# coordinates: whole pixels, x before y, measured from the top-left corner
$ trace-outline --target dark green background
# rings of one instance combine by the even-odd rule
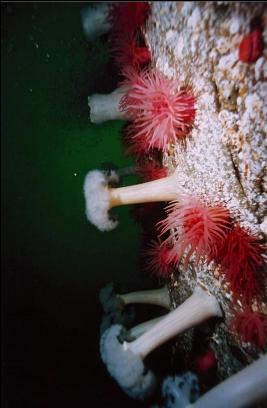
[[[98,352],[99,326],[102,312],[98,299],[99,289],[111,280],[131,290],[155,284],[140,272],[138,266],[139,235],[137,227],[130,218],[128,208],[118,208],[120,225],[114,232],[102,233],[87,222],[84,212],[83,181],[88,170],[100,167],[104,162],[112,162],[121,167],[131,164],[131,160],[123,157],[120,132],[123,123],[111,122],[98,126],[90,124],[88,120],[87,95],[94,92],[108,93],[117,86],[117,78],[108,56],[107,47],[102,39],[91,44],[85,41],[81,28],[79,3],[1,3],[2,13],[1,35],[2,69],[2,119],[2,251],[3,347],[2,351],[3,387],[2,401],[4,407],[14,408],[28,407],[136,407],[138,403],[127,398],[109,377],[100,360]],[[124,182],[132,182],[131,177]]]

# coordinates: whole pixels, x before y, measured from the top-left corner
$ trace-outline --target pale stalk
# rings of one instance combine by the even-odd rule
[[[128,331],[131,338],[137,338],[148,330],[161,320],[162,320],[164,316],[161,316],[142,323],[138,325],[135,326]]]
[[[227,407],[232,408],[239,408],[254,407],[259,403],[264,401],[267,402],[267,355],[264,355],[250,365],[221,383],[205,394],[193,404],[188,406],[188,408],[215,408],[223,408]]]
[[[109,94],[94,94],[88,97],[88,105],[90,109],[90,119],[92,123],[99,124],[107,121],[114,120],[126,120],[130,119],[130,118],[126,111],[122,111],[120,108],[120,103],[122,98],[125,94],[128,88],[122,88],[117,89]]]
[[[171,307],[170,297],[169,292],[167,286],[165,286],[159,289],[158,289],[139,291],[129,293],[116,296],[124,303],[124,305],[136,303],[148,304],[152,304],[157,305],[170,309]]]
[[[136,170],[135,166],[129,166],[124,168],[118,169],[116,169],[116,173],[121,177],[125,176],[136,175]]]
[[[174,337],[191,328],[196,326],[209,319],[216,316],[223,316],[219,305],[215,297],[209,294],[198,286],[189,298],[181,305],[176,309],[170,313],[141,336],[131,343],[124,342],[123,345],[124,349],[129,350],[138,355],[143,359],[151,352],[159,346]]]
[[[117,188],[109,188],[110,196],[110,208],[117,206],[123,205],[145,203],[154,202],[158,202],[171,201],[177,199],[178,195],[185,192],[179,187],[175,171],[172,175],[156,180],[148,182],[130,186]]]

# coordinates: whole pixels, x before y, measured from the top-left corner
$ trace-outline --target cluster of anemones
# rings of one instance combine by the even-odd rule
[[[145,47],[141,47],[137,40],[142,41],[141,29],[144,25],[149,9],[147,4],[142,3],[114,5],[110,10],[109,19],[112,26],[111,35],[112,51],[115,55],[115,60],[120,67],[124,80],[120,85],[121,89],[125,89],[125,93],[120,102],[119,108],[130,122],[123,132],[123,139],[126,146],[125,152],[135,156],[137,161],[136,170],[142,182],[146,182],[159,179],[167,176],[167,171],[154,159],[155,153],[166,151],[170,143],[175,143],[187,136],[192,126],[195,114],[195,98],[189,89],[182,89],[178,81],[166,78],[162,73],[155,69],[144,67],[150,61],[150,53]],[[167,260],[167,255],[171,250],[171,245],[161,246],[158,240],[153,239],[154,228],[148,228],[148,223],[143,222],[146,237],[152,236],[151,242],[144,253],[146,257],[146,269],[162,277],[167,277],[176,260],[176,255],[171,261]],[[152,211],[158,213],[156,204],[140,204],[132,211],[136,220],[144,219],[143,215]],[[149,152],[149,160],[145,158]]]
[[[262,269],[264,264],[263,249],[259,240],[239,225],[233,225],[229,211],[223,207],[203,204],[198,198],[184,195],[177,189],[175,177],[169,176],[156,157],[162,152],[166,152],[171,144],[184,141],[189,134],[194,122],[196,99],[191,89],[183,86],[175,79],[170,80],[155,68],[149,68],[150,53],[144,45],[141,30],[145,23],[149,9],[148,3],[137,2],[135,3],[115,3],[110,6],[107,18],[110,28],[111,50],[124,78],[119,88],[109,95],[94,95],[89,98],[90,113],[92,122],[97,123],[113,119],[122,119],[130,121],[124,131],[123,139],[126,146],[126,153],[136,155],[136,172],[145,183],[137,186],[107,189],[105,176],[94,173],[86,180],[85,194],[90,193],[90,204],[87,209],[88,219],[103,230],[113,229],[118,223],[108,217],[108,212],[112,207],[125,204],[139,204],[135,216],[137,220],[141,218],[145,225],[157,207],[155,203],[176,200],[168,206],[166,219],[160,222],[160,239],[155,236],[155,228],[146,228],[146,235],[152,238],[145,252],[147,270],[162,278],[168,277],[171,271],[182,261],[185,269],[193,256],[196,266],[203,258],[208,262],[213,261],[220,265],[225,280],[229,285],[235,300],[240,299],[245,306],[245,311],[235,317],[230,325],[230,329],[236,328],[242,338],[250,341],[261,347],[266,339],[266,317],[252,312],[252,301],[260,297],[263,289]],[[254,61],[259,55],[260,45],[259,36],[254,34],[240,44],[240,59],[244,61]],[[94,197],[102,196],[102,207],[94,203],[91,185],[101,183],[104,187]],[[249,325],[243,324],[244,316],[249,316]]]
[[[184,194],[182,187],[178,185],[176,171],[172,174],[132,186],[114,188],[109,185],[116,176],[112,175],[106,176],[98,171],[91,172],[87,175],[84,187],[87,205],[86,209],[88,219],[102,230],[111,230],[118,224],[109,218],[109,210],[116,206],[132,204],[141,204],[150,205],[144,218],[149,220],[155,212],[153,205],[161,202],[172,201],[167,207],[167,217],[159,223],[161,242],[153,240],[146,252],[146,264],[152,273],[161,277],[168,277],[171,270],[181,263],[186,267],[190,259],[194,258],[195,266],[204,260],[208,262],[213,261],[220,266],[224,279],[229,285],[233,293],[234,300],[239,300],[251,309],[255,300],[260,299],[263,290],[264,280],[263,272],[264,262],[264,248],[258,238],[239,225],[233,223],[229,211],[221,205],[208,205],[197,198]],[[255,335],[255,331],[259,329],[264,322],[263,318],[258,319],[256,314],[252,315],[256,320],[254,325],[250,324],[245,336],[251,331],[251,341],[256,341],[263,336]],[[156,167],[152,166],[148,172],[144,171],[145,177],[152,177]],[[262,340],[256,344],[261,348]],[[264,334],[266,328],[261,330]],[[152,227],[151,231],[155,232]]]
[[[167,171],[158,162],[156,158],[163,152],[167,151],[171,143],[184,140],[189,133],[192,127],[195,115],[195,98],[189,89],[182,89],[176,79],[171,80],[155,69],[147,68],[139,72],[128,66],[122,71],[125,79],[121,84],[122,88],[126,89],[125,93],[120,102],[120,111],[124,113],[130,122],[124,129],[123,136],[123,141],[126,147],[124,152],[135,156],[137,161],[137,167],[140,169],[141,181],[147,181],[159,179],[166,176]],[[134,210],[135,218],[140,219],[139,214],[144,212],[146,209],[151,210],[146,203]],[[148,259],[155,253],[156,247],[152,250],[148,248],[149,254]],[[165,250],[159,245],[158,250],[160,253]],[[169,267],[173,266],[173,262],[169,262]],[[165,272],[162,276],[167,276],[165,268]],[[158,255],[162,260],[162,254]],[[152,268],[155,274],[156,268]],[[148,161],[143,158],[149,157]],[[152,264],[149,260],[147,264]]]
[[[150,62],[150,53],[145,45],[142,31],[149,13],[149,2],[124,2],[120,3],[116,2],[104,3],[99,2],[92,6],[83,8],[81,12],[81,16],[83,28],[86,38],[91,41],[100,36],[107,34],[111,53],[116,64],[120,67],[128,64],[138,69]]]
[[[235,318],[229,323],[229,328],[237,333],[242,340],[250,341],[261,348],[266,344],[267,334],[267,315],[252,312],[252,304],[255,299],[261,300],[264,290],[264,277],[263,273],[264,261],[264,248],[260,240],[238,224],[232,224],[228,210],[220,206],[208,206],[203,204],[195,198],[188,196],[171,203],[167,208],[167,217],[158,224],[162,234],[169,231],[171,235],[163,241],[163,246],[172,243],[172,247],[167,258],[166,263],[171,262],[176,258],[178,266],[182,259],[185,268],[190,258],[194,256],[194,263],[198,264],[202,258],[208,262],[212,260],[219,264],[225,280],[229,285],[232,292],[234,300],[241,300],[246,308],[240,313],[235,313]]]
[[[109,38],[111,45],[111,51],[124,79],[120,84],[118,89],[107,95],[93,95],[88,98],[88,102],[90,110],[90,118],[93,123],[101,123],[108,120],[120,119],[128,120],[132,123],[124,131],[124,141],[127,146],[126,152],[139,156],[149,153],[155,150],[162,152],[166,151],[171,143],[183,140],[189,133],[192,127],[195,115],[195,106],[196,100],[190,87],[186,87],[176,79],[169,79],[156,69],[148,66],[150,59],[150,53],[143,43],[142,30],[148,17],[149,7],[148,2],[136,2],[134,3],[111,3],[108,8],[108,12],[104,7],[105,17],[101,19],[109,23]]]

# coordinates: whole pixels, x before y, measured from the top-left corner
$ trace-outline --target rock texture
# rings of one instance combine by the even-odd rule
[[[181,86],[192,87],[197,98],[197,112],[194,126],[185,146],[172,145],[163,157],[163,163],[172,172],[177,166],[179,170],[179,181],[186,189],[206,202],[213,204],[221,204],[228,208],[233,219],[238,222],[249,231],[265,240],[267,204],[266,144],[267,120],[267,3],[223,2],[153,2],[144,35],[152,56],[152,64],[170,78],[179,78]],[[227,325],[233,314],[233,308],[242,310],[243,306],[241,302],[234,303],[228,285],[224,281],[218,266],[212,263],[195,267],[193,259],[187,270],[183,270],[183,264],[171,277],[169,286],[174,308],[190,295],[197,283],[208,289],[219,300],[225,314],[225,319],[215,327],[211,334],[210,343],[218,358],[218,378],[222,379],[231,375],[258,357],[258,351],[249,343],[243,344],[227,329]],[[245,63],[239,60],[239,46],[243,38],[253,29],[260,29],[262,33],[263,47],[262,55],[254,63]],[[253,310],[267,313],[267,304],[263,301],[253,303]],[[190,341],[177,341],[177,349],[190,349]],[[193,343],[194,330],[189,335]]]

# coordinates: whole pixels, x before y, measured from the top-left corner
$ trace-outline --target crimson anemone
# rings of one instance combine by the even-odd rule
[[[124,154],[127,156],[135,156],[138,160],[144,156],[147,152],[148,151],[148,147],[147,140],[141,135],[137,137],[132,137],[135,131],[135,127],[130,123],[127,123],[127,124],[123,130],[122,135],[122,140],[124,148]]]
[[[141,177],[141,181],[144,182],[150,181],[162,178],[167,176],[167,169],[157,164],[154,160],[146,161],[142,160],[144,161],[139,161],[137,166],[136,167],[136,173]]]
[[[146,145],[146,149],[149,150],[154,148],[162,151],[166,151],[169,143],[175,143],[177,140],[182,139],[188,134],[192,126],[195,115],[195,98],[190,90],[181,89],[178,81],[174,79],[171,80],[165,77],[162,73],[155,69],[144,69],[140,73],[128,66],[122,72],[125,78],[122,84],[128,90],[121,100],[121,109],[133,123],[128,129],[128,136],[133,139],[143,139]]]
[[[267,315],[258,312],[254,312],[247,306],[244,311],[235,314],[234,318],[230,321],[229,325],[229,329],[237,333],[238,337],[243,341],[252,343],[258,347],[258,348],[262,349],[266,346],[267,338]]]
[[[228,281],[235,297],[240,297],[241,295],[248,304],[253,297],[261,295],[263,286],[261,283],[262,274],[262,270],[264,263],[263,253],[264,249],[257,237],[248,233],[245,229],[238,225],[236,225],[227,235],[222,247],[218,255],[227,281]]]
[[[169,244],[161,245],[161,242],[158,240],[152,240],[147,248],[144,252],[144,256],[146,265],[146,270],[149,271],[153,275],[160,277],[167,278],[173,268],[177,262],[177,256],[175,253],[171,252],[171,248]]]
[[[160,222],[159,225],[161,231],[161,235],[169,231],[174,231],[164,242],[167,243],[174,238],[175,240],[170,256],[175,253],[179,262],[182,256],[185,255],[184,263],[185,267],[193,254],[195,255],[195,264],[199,263],[201,257],[209,257],[216,254],[226,236],[227,231],[229,227],[230,216],[228,210],[221,206],[206,206],[194,197],[188,196],[180,196],[179,201],[175,201],[166,207],[167,213],[166,219]]]
[[[146,46],[141,46],[138,42],[138,36],[131,33],[117,39],[111,49],[111,51],[114,55],[114,60],[117,65],[121,68],[128,65],[133,67],[138,70],[140,66],[141,67],[145,65],[150,61],[151,57],[150,53]]]
[[[113,3],[110,8],[109,12],[108,19],[112,26],[111,32],[111,36],[116,38],[125,35],[125,33],[133,33],[144,25],[148,16],[149,8],[148,2],[124,2],[120,3]]]

